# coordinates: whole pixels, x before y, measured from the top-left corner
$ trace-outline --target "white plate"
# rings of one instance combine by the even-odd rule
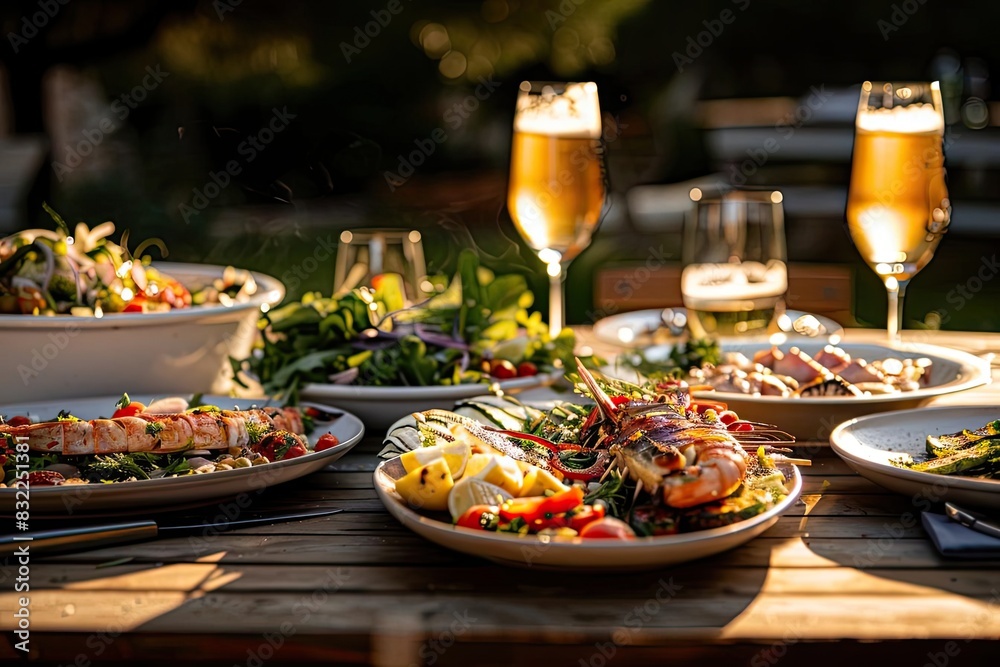
[[[258,335],[257,323],[263,305],[274,306],[284,298],[285,289],[277,279],[253,272],[259,290],[246,301],[228,307],[220,305],[197,306],[164,312],[108,314],[101,318],[64,315],[41,317],[22,315],[0,315],[0,378],[0,403],[107,395],[122,391],[123,386],[134,393],[161,391],[175,393],[206,392],[229,393],[232,371],[227,357],[246,358]],[[219,266],[161,262],[155,267],[188,287],[204,285],[222,276],[225,267]]]
[[[644,347],[678,340],[685,332],[688,311],[682,307],[661,309],[648,309],[617,314],[600,319],[593,325],[593,333],[600,341],[613,345],[631,347]],[[829,317],[789,309],[777,323],[779,331],[785,333],[790,340],[814,338],[828,340],[832,337],[843,337],[844,328]],[[766,339],[767,335],[760,335],[754,339]],[[811,335],[803,334],[810,331]]]
[[[416,512],[396,493],[394,482],[405,473],[397,458],[379,463],[374,473],[375,489],[380,499],[391,514],[405,526],[425,538],[444,547],[506,565],[529,568],[574,568],[592,570],[621,570],[639,568],[650,569],[685,562],[714,555],[744,544],[768,529],[795,503],[801,490],[802,480],[796,466],[782,465],[781,469],[787,478],[788,496],[774,507],[756,517],[727,526],[676,535],[653,537],[638,537],[629,541],[571,538],[550,539],[544,536],[516,536],[457,527],[448,522],[444,513],[437,519]]]
[[[253,497],[269,487],[301,477],[324,467],[344,455],[361,440],[364,434],[364,425],[353,415],[338,408],[314,404],[316,408],[342,415],[330,422],[317,422],[317,427],[308,439],[314,444],[322,434],[332,433],[341,443],[334,447],[295,458],[250,468],[242,468],[205,474],[93,485],[37,487],[30,490],[29,512],[32,517],[102,513],[122,514],[162,512],[223,498],[234,498],[244,494]],[[77,399],[5,405],[0,407],[0,414],[11,416],[29,414],[44,419],[52,418],[61,410],[69,410],[80,419],[93,419],[111,414],[120,395],[112,397]],[[237,399],[221,396],[204,396],[202,403],[242,409],[265,404],[265,399]],[[17,489],[0,489],[0,514],[11,515],[15,509]],[[134,395],[132,399],[146,403],[157,397]]]
[[[838,343],[853,358],[863,358],[870,361],[886,357],[907,358],[927,357],[933,361],[930,386],[909,392],[859,397],[823,397],[785,398],[773,396],[758,396],[716,391],[694,392],[695,397],[724,402],[744,419],[778,425],[799,440],[826,440],[834,427],[841,422],[861,415],[919,407],[937,397],[974,388],[990,382],[990,367],[988,362],[971,354],[943,347],[921,344],[903,344],[897,349],[875,344]],[[721,346],[722,352],[741,352],[752,359],[754,351],[771,347],[767,342],[724,342]],[[667,359],[672,346],[654,346],[645,351],[646,358],[652,361]],[[812,357],[824,347],[824,341],[802,341],[793,344]],[[627,372],[620,370],[616,374],[625,379],[634,379]],[[793,345],[783,344],[780,349],[787,350]]]
[[[852,468],[864,477],[888,489],[910,496],[917,510],[929,509],[929,504],[948,501],[988,510],[1000,510],[1000,480],[982,479],[952,475],[938,475],[896,467],[889,462],[905,453],[917,460],[926,460],[925,440],[927,436],[954,433],[966,429],[976,429],[993,420],[1000,418],[1000,407],[978,406],[956,406],[919,409],[857,418],[838,426],[830,436],[831,447]]]
[[[331,402],[357,415],[370,429],[386,429],[401,416],[409,413],[431,409],[451,409],[456,402],[479,396],[489,390],[489,385],[478,383],[443,386],[415,387],[372,387],[349,385],[319,384],[307,384],[300,389],[300,396],[310,400]],[[515,394],[520,391],[551,385],[559,380],[563,375],[553,373],[517,378],[496,383],[504,393]]]
[[[727,526],[671,536],[641,537],[626,541],[613,540],[551,539],[541,536],[515,536],[458,527],[447,522],[422,515],[411,509],[394,490],[394,479],[403,472],[401,465],[395,459],[381,462],[374,474],[376,492],[389,512],[405,526],[425,538],[444,547],[506,565],[521,567],[600,569],[619,570],[637,568],[656,568],[689,561],[714,555],[742,545],[767,530],[796,500],[801,489],[801,477],[793,465],[785,470],[791,486],[789,495],[779,504],[756,517]]]

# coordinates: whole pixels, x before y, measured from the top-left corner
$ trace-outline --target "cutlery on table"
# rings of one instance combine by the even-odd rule
[[[989,521],[982,517],[959,507],[950,502],[945,502],[945,508],[947,516],[954,521],[973,530],[996,538],[1000,538],[1000,525]]]
[[[343,508],[335,508],[284,513],[259,514],[250,518],[196,523],[173,524],[147,520],[29,532],[0,536],[0,557],[11,556],[27,545],[31,554],[43,553],[50,554],[94,549],[115,544],[130,543],[164,537],[173,537],[195,535],[212,531],[213,534],[231,529],[293,521],[329,515],[341,512]]]

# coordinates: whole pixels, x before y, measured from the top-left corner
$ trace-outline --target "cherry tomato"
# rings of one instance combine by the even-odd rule
[[[13,416],[6,420],[6,425],[14,427],[25,426],[31,423],[29,418],[25,416],[17,415],[19,416]]]
[[[626,540],[635,538],[635,532],[624,522],[618,519],[606,517],[605,518],[592,522],[583,527],[579,534],[580,538],[607,539],[615,539]]]
[[[738,414],[730,410],[726,410],[718,414],[718,421],[727,426],[739,420]]]
[[[566,524],[568,527],[579,532],[586,526],[605,517],[605,507],[602,505],[585,505],[571,512]]]
[[[320,437],[314,449],[317,452],[325,450],[336,446],[340,444],[337,437],[327,433]]]
[[[467,510],[456,522],[456,526],[479,530],[487,530],[496,531],[499,521],[499,508],[496,506],[484,505],[474,505]]]
[[[125,417],[133,417],[137,414],[145,410],[146,406],[140,402],[134,401],[123,407],[118,409],[113,413],[112,418],[115,419]]]
[[[727,430],[734,432],[747,432],[755,430],[753,426],[749,421],[739,420],[731,423],[727,425]]]
[[[518,377],[528,377],[537,375],[538,369],[534,363],[527,361],[519,363],[516,369]]]
[[[493,360],[490,366],[490,375],[493,377],[501,380],[510,379],[517,377],[518,373],[517,369],[510,361],[504,360]]]
[[[272,462],[294,458],[305,455],[308,451],[300,436],[294,434],[287,431],[274,431],[266,435],[251,448]]]

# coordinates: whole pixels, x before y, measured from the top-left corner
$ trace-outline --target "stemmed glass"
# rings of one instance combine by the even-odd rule
[[[883,280],[888,294],[887,332],[890,342],[899,342],[905,292],[910,280],[930,261],[950,222],[951,208],[946,182],[943,149],[944,119],[939,83],[875,83],[866,81],[862,86],[857,115],[850,185],[846,215],[851,236],[862,257]]]
[[[784,313],[784,298],[787,291],[786,247],[781,191],[733,191],[714,196],[705,194],[699,187],[689,192],[693,206],[685,222],[683,237],[681,288],[690,333],[694,338],[765,335],[777,330],[777,319]]]
[[[569,263],[589,245],[592,235],[600,221],[606,197],[606,183],[601,142],[601,115],[596,84],[592,82],[578,83],[526,82],[520,85],[515,115],[508,197],[508,209],[518,231],[546,266],[550,282],[550,332],[554,338],[562,330],[564,322],[564,293],[563,282]]]

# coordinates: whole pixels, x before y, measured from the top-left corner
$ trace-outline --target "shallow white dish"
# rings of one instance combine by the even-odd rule
[[[613,345],[632,347],[644,347],[678,340],[684,334],[688,311],[682,307],[661,309],[648,309],[622,313],[600,319],[593,326],[593,335],[603,342]],[[789,309],[777,323],[779,331],[785,333],[790,340],[807,339],[811,337],[828,341],[831,336],[839,338],[843,336],[844,328],[831,318]],[[767,335],[761,335],[759,339],[766,339]]]
[[[261,314],[261,305],[274,306],[284,298],[285,289],[277,279],[253,272],[259,290],[248,300],[228,307],[220,305],[197,306],[165,312],[108,314],[103,317],[0,315],[0,375],[6,380],[0,384],[0,403],[121,393],[123,387],[132,392],[229,392],[232,374],[227,357],[246,358],[258,333],[256,324]],[[203,285],[223,275],[224,266],[160,262],[155,267],[189,287]]]
[[[371,429],[385,429],[402,416],[413,412],[431,409],[451,409],[456,402],[482,395],[489,390],[489,385],[479,383],[442,386],[416,387],[372,387],[349,385],[321,384],[306,384],[300,390],[301,397],[310,400],[333,403],[357,415]],[[563,375],[554,373],[509,379],[496,383],[504,393],[513,394],[521,391],[550,385],[558,381]]]
[[[334,447],[295,458],[250,468],[241,468],[204,474],[115,483],[66,486],[37,487],[30,489],[29,510],[31,517],[92,514],[96,513],[123,514],[162,512],[223,498],[231,498],[246,494],[252,498],[269,487],[295,479],[321,469],[344,455],[360,441],[364,434],[364,425],[357,417],[338,408],[323,405],[303,403],[303,407],[313,406],[341,416],[329,422],[317,422],[315,431],[308,436],[313,445],[324,433],[332,433],[341,443]],[[80,419],[93,419],[111,414],[120,395],[114,396],[14,404],[0,406],[0,415],[30,415],[43,419],[51,419],[61,410],[69,410]],[[202,404],[213,404],[227,409],[235,407],[241,409],[266,404],[266,399],[235,399],[230,397],[206,395],[202,399]],[[23,500],[15,488],[0,489],[0,514],[13,515],[16,500]],[[167,392],[155,395],[130,395],[132,399],[145,403],[174,393]]]
[[[518,567],[573,568],[592,570],[621,570],[639,568],[651,569],[689,561],[714,555],[742,545],[767,530],[796,501],[801,489],[801,478],[795,466],[783,467],[790,493],[782,502],[761,515],[728,526],[677,535],[654,537],[641,537],[625,541],[618,540],[569,538],[551,539],[544,536],[515,536],[457,527],[446,521],[444,513],[441,520],[422,515],[411,509],[395,491],[393,481],[404,473],[398,458],[381,462],[374,474],[376,492],[388,511],[405,526],[425,538],[444,547],[499,563]]]
[[[837,345],[854,358],[863,358],[870,361],[885,357],[908,358],[927,357],[933,361],[930,386],[909,392],[859,397],[825,397],[785,398],[773,396],[758,396],[714,391],[694,392],[695,397],[724,402],[743,419],[778,425],[798,439],[826,441],[830,433],[837,424],[861,415],[919,407],[937,397],[974,388],[988,383],[991,377],[989,363],[971,354],[943,347],[921,344],[903,344],[897,348],[874,344],[841,342]],[[752,358],[754,351],[770,348],[769,342],[722,342],[722,352],[740,352]],[[668,358],[672,346],[653,346],[644,351],[646,358],[653,362]],[[810,356],[819,352],[826,343],[822,341],[801,341],[793,344]],[[615,373],[625,379],[636,379],[623,369]],[[778,346],[787,351],[792,344]]]
[[[916,460],[926,460],[925,440],[927,436],[959,432],[964,429],[976,429],[993,420],[1000,418],[1000,407],[978,406],[956,406],[950,407],[925,408],[856,418],[838,426],[829,437],[832,448],[852,468],[865,478],[888,489],[910,496],[916,510],[929,509],[930,504],[952,501],[960,505],[1000,511],[1000,480],[984,479],[955,475],[940,475],[900,468],[889,462],[907,453]]]

